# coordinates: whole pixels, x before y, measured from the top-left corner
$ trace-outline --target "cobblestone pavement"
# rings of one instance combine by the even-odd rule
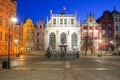
[[[18,66],[11,66],[13,67],[9,70],[4,69],[0,70],[0,80],[120,80],[120,57],[104,57],[100,58],[96,57],[80,57],[79,59],[71,60],[57,60],[45,59],[41,59],[37,56],[32,56],[30,57],[26,57],[18,59],[16,60],[21,61],[16,65]],[[14,61],[13,59],[13,61],[12,64]]]

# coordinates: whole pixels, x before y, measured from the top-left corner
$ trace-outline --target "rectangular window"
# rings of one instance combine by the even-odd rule
[[[110,42],[112,40],[112,36],[109,36],[108,39]]]
[[[42,32],[42,36],[44,36],[44,32]]]
[[[90,27],[88,28],[91,30],[94,28]]]
[[[102,30],[105,30],[106,28],[106,23],[102,23]]]
[[[106,33],[106,31],[104,30],[102,30],[102,35],[105,35]]]
[[[39,41],[39,39],[37,39],[37,44]]]
[[[116,28],[116,31],[118,31],[118,26],[114,27]]]
[[[115,19],[115,22],[118,22],[118,19]]]
[[[64,19],[64,24],[67,24],[67,19]]]
[[[0,17],[0,26],[2,26],[3,21],[3,17],[1,15]]]
[[[87,30],[87,26],[84,26],[84,30]]]
[[[56,19],[53,19],[53,24],[56,24]]]
[[[8,35],[9,34],[5,33],[5,41],[8,41]]]
[[[0,42],[2,39],[2,32],[0,32]]]
[[[74,24],[74,19],[71,19],[71,24]]]
[[[112,30],[108,30],[108,34],[112,34]]]
[[[116,40],[119,40],[119,38],[117,34],[116,36]]]
[[[37,32],[37,36],[39,36],[39,32]]]
[[[34,30],[32,28],[31,33],[34,33]]]
[[[106,37],[104,35],[102,38],[102,42],[105,43],[106,41]]]
[[[63,19],[60,19],[60,24],[63,24]]]
[[[95,30],[98,30],[100,28],[96,27],[95,26]]]
[[[108,23],[108,29],[112,29],[112,23]]]
[[[107,48],[106,46],[102,46],[102,50],[104,51],[105,50],[106,52]]]
[[[42,39],[42,42],[44,42],[44,39]]]
[[[40,25],[40,29],[42,29],[42,25]]]

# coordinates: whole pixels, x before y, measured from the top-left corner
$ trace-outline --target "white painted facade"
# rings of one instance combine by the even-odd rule
[[[60,50],[59,44],[60,45],[61,45],[60,36],[62,33],[65,33],[66,37],[66,43],[63,44],[67,45],[67,51],[72,51],[73,49],[71,41],[72,40],[71,37],[73,33],[76,33],[77,35],[77,46],[73,46],[75,47],[73,48],[79,51],[80,51],[80,24],[77,20],[76,18],[76,14],[63,14],[65,13],[57,14],[52,14],[52,10],[50,13],[50,20],[47,22],[45,32],[45,48],[46,50],[49,46],[50,48],[50,34],[53,33],[55,34],[56,45],[55,50],[58,50],[56,51]]]

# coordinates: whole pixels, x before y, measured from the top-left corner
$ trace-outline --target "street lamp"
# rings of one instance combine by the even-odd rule
[[[16,23],[17,22],[17,18],[13,17],[11,18],[9,18],[9,22],[8,33],[8,63],[7,68],[10,69],[10,31],[11,23]]]

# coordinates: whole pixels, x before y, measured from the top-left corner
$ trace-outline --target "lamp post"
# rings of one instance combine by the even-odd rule
[[[12,21],[13,23],[17,22],[17,18],[13,17],[11,18],[9,18],[9,22],[8,33],[8,63],[7,68],[10,69],[10,29]]]

